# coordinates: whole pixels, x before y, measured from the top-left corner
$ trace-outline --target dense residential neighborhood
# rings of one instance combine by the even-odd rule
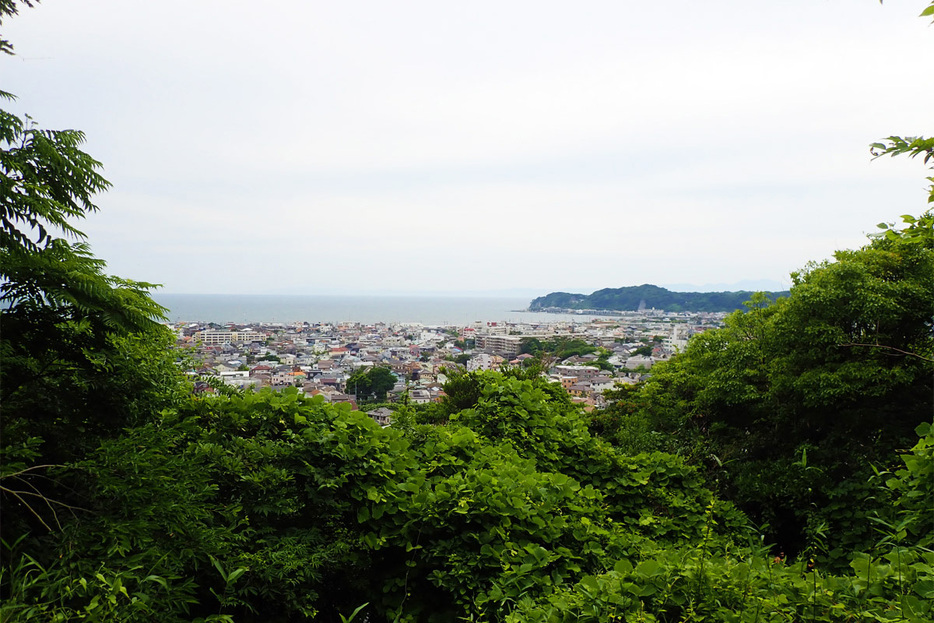
[[[416,323],[268,323],[222,326],[212,323],[181,323],[174,326],[180,344],[191,348],[196,362],[188,372],[199,379],[198,391],[215,392],[219,381],[231,387],[248,389],[297,387],[304,395],[321,396],[329,403],[347,402],[356,409],[363,400],[349,380],[354,373],[375,366],[390,368],[395,378],[396,384],[387,396],[389,402],[399,401],[405,395],[410,403],[419,404],[441,400],[445,379],[455,370],[475,371],[525,365],[534,356],[526,352],[529,342],[562,338],[580,340],[596,348],[600,352],[569,356],[561,360],[545,359],[545,373],[587,409],[605,406],[604,392],[619,384],[635,383],[648,373],[654,363],[684,349],[690,336],[721,325],[725,313],[669,313],[651,310],[587,322],[476,322],[466,326],[429,326]],[[391,415],[385,408],[370,414],[382,424],[388,424]]]

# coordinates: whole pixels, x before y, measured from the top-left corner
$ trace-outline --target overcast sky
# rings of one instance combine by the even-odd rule
[[[18,56],[0,59],[0,88],[19,96],[12,111],[29,114],[44,128],[85,130],[87,151],[102,162],[113,189],[99,198],[100,211],[80,225],[113,275],[161,283],[170,293],[376,293],[574,290],[633,285],[789,284],[789,273],[838,249],[860,247],[878,222],[924,211],[925,168],[905,158],[871,161],[868,144],[888,135],[931,134],[934,114],[934,27],[919,15],[927,0],[668,1],[365,2],[197,0],[46,0],[3,24]]]

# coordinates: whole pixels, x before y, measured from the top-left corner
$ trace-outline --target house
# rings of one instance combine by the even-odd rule
[[[279,370],[271,374],[271,384],[274,386],[294,385],[295,379],[291,370]]]
[[[497,355],[493,355],[485,353],[481,353],[476,355],[467,361],[467,372],[479,370],[490,370],[497,369],[505,360],[504,358]]]
[[[590,379],[601,375],[602,372],[600,368],[596,367],[579,365],[557,365],[554,369],[559,374],[563,376],[574,376],[581,380]]]
[[[427,389],[421,388],[410,390],[409,397],[410,402],[414,404],[426,404],[431,402],[432,398],[430,393]]]
[[[254,376],[264,374],[270,374],[272,371],[272,367],[262,364],[255,366],[249,371],[249,375]]]
[[[382,407],[365,413],[369,416],[381,426],[385,427],[390,425],[393,411],[386,407]]]
[[[333,393],[329,395],[328,400],[331,404],[344,403],[349,403],[352,410],[357,410],[357,405],[356,398],[352,395],[345,394],[341,393]]]
[[[625,367],[628,369],[633,370],[641,367],[647,369],[651,368],[655,361],[652,357],[648,357],[639,355],[628,358],[625,363]]]
[[[585,383],[578,382],[566,389],[571,396],[582,397],[588,395],[591,391],[591,386],[589,382],[583,382]]]
[[[256,377],[236,376],[232,376],[228,377],[222,377],[222,380],[228,385],[241,389],[249,389],[257,391],[263,386],[263,382],[261,378]]]

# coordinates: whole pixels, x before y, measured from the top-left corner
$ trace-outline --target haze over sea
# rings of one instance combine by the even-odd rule
[[[367,323],[385,322],[418,323],[429,325],[466,325],[475,321],[544,322],[574,321],[589,322],[595,316],[585,315],[555,314],[521,311],[528,308],[531,298],[513,297],[391,296],[305,295],[228,295],[206,294],[167,294],[156,292],[152,298],[170,310],[166,315],[171,322],[206,322],[247,324],[265,322],[338,322],[345,321]]]

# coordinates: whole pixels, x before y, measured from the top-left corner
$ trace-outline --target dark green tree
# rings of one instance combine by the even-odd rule
[[[94,257],[75,221],[96,210],[92,197],[109,186],[99,172],[100,164],[80,149],[84,134],[73,130],[54,131],[38,129],[31,120],[0,110],[0,371],[0,502],[3,507],[3,541],[7,544],[0,558],[3,595],[9,594],[10,570],[28,559],[38,566],[55,559],[44,534],[62,529],[67,520],[87,508],[87,491],[61,466],[83,459],[104,440],[118,437],[125,427],[152,422],[161,410],[186,399],[186,387],[169,346],[173,335],[159,323],[165,310],[148,296],[153,285],[106,275],[104,262]],[[0,3],[0,20],[16,13],[14,2]],[[0,92],[0,98],[10,100],[14,96]],[[3,52],[12,48],[3,41]]]
[[[143,423],[184,395],[184,384],[175,365],[175,354],[168,349],[173,335],[159,323],[164,310],[148,296],[152,285],[106,275],[104,262],[94,257],[73,221],[95,210],[92,195],[108,186],[98,172],[100,164],[79,149],[83,136],[75,131],[42,131],[6,112],[0,110],[0,204],[2,211],[0,234],[0,393],[0,472],[6,531],[47,530],[54,522],[54,503],[69,504],[47,474],[49,467],[80,459],[103,439],[118,435],[123,427]]]
[[[79,149],[84,135],[74,131],[45,131],[30,126],[5,111],[0,111],[0,204],[3,210],[0,237],[0,317],[3,327],[0,343],[2,358],[2,417],[6,442],[22,443],[25,438],[53,436],[73,440],[117,430],[138,414],[123,409],[140,388],[132,384],[114,385],[127,358],[125,341],[121,347],[116,340],[142,334],[164,345],[171,337],[160,323],[164,310],[148,296],[153,285],[106,275],[104,262],[92,256],[83,234],[71,222],[98,208],[92,203],[93,194],[109,186],[98,173],[99,163]],[[74,447],[74,443],[49,445],[51,454],[63,454],[50,448]]]
[[[631,354],[638,356],[651,356],[654,348],[650,345],[643,345],[633,350]]]
[[[378,401],[385,401],[387,393],[395,386],[397,378],[390,369],[382,366],[374,366],[357,371],[349,377],[345,384],[347,391],[352,393],[362,400],[374,399]]]
[[[520,339],[520,354],[538,355],[543,349],[543,345],[542,341],[534,337],[525,337]]]
[[[368,376],[371,386],[371,391],[377,400],[385,400],[387,394],[396,384],[397,378],[388,367],[376,366],[369,370]]]
[[[934,340],[930,327],[934,294],[934,244],[881,237],[857,251],[840,251],[834,261],[812,264],[794,275],[790,297],[771,304],[761,299],[751,301],[749,310],[728,316],[725,328],[694,337],[683,354],[656,368],[641,392],[654,427],[671,435],[671,449],[686,453],[706,465],[725,493],[760,522],[767,523],[781,546],[788,552],[803,549],[821,526],[831,526],[831,534],[855,536],[857,523],[864,525],[863,538],[872,538],[863,501],[871,463],[884,463],[896,449],[909,447],[915,426],[931,417]]]
[[[353,373],[347,380],[345,384],[346,391],[353,394],[360,400],[364,400],[372,394],[370,382],[365,369],[361,369]]]

